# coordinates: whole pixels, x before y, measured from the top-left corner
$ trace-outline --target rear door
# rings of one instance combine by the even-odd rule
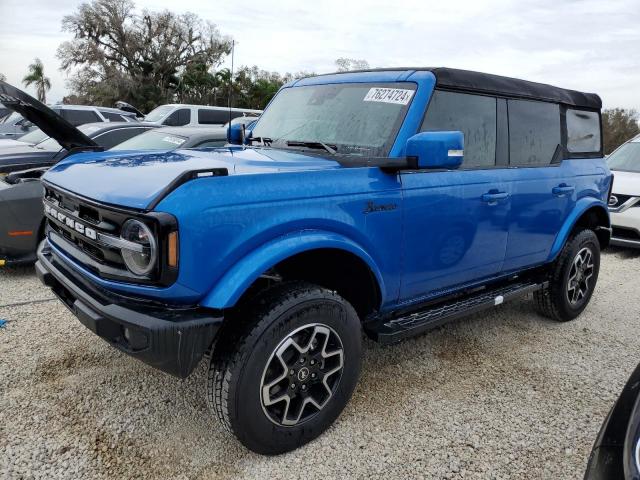
[[[501,271],[507,243],[509,204],[509,189],[503,179],[505,130],[499,119],[499,101],[494,97],[435,90],[420,131],[443,131],[458,130],[464,133],[464,163],[458,171],[431,171],[425,170],[402,172],[404,243],[403,273],[400,302],[414,302],[444,293],[448,290],[470,284],[496,275]]]
[[[512,197],[511,206],[509,234],[504,267],[505,272],[524,268],[545,262],[549,255],[553,243],[557,234],[575,205],[576,199],[576,178],[570,174],[570,166],[561,160],[564,155],[562,150],[561,109],[560,105],[548,102],[508,99],[509,139],[509,170],[505,172],[505,180],[509,183]]]

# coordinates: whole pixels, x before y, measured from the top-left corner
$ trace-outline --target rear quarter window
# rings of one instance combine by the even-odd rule
[[[542,166],[551,164],[555,151],[561,143],[560,108],[558,104],[523,100],[508,100],[509,142],[510,164],[521,166]]]
[[[570,153],[590,153],[599,152],[601,148],[600,116],[597,112],[593,112],[573,109],[568,108],[566,112],[567,134],[567,148]]]

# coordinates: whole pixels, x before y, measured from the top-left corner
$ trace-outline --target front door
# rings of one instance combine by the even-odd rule
[[[461,131],[464,135],[464,158],[462,166],[457,171],[432,171],[424,170],[401,173],[403,197],[403,270],[400,297],[400,303],[418,302],[460,287],[485,280],[500,273],[506,252],[511,192],[503,177],[505,170],[500,167],[505,133],[500,127],[498,110],[502,105],[495,97],[436,90],[431,99],[420,131]]]
[[[431,296],[445,293],[449,289],[482,280],[495,275],[501,270],[507,244],[508,220],[510,200],[507,185],[501,181],[499,170],[435,172],[424,171],[403,173],[401,177],[403,193],[404,256],[400,303],[423,300]]]

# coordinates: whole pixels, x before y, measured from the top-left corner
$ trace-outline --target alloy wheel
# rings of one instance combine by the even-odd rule
[[[586,247],[580,250],[573,260],[570,270],[567,282],[567,298],[570,304],[574,306],[585,299],[591,287],[590,281],[594,274],[593,253],[590,248]]]
[[[325,325],[316,323],[303,326],[290,333],[276,348],[268,360],[261,379],[260,392],[263,411],[272,422],[278,425],[291,427],[303,423],[316,415],[325,407],[336,391],[344,367],[344,351],[340,337],[333,329]]]

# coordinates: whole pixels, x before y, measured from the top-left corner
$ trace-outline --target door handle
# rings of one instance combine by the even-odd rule
[[[572,194],[575,190],[575,188],[576,187],[565,184],[560,184],[562,185],[557,186],[552,189],[552,192],[554,196],[563,196]]]
[[[509,197],[509,193],[505,192],[492,191],[487,193],[483,194],[481,198],[483,202],[493,205],[497,204],[500,200],[504,200]]]

